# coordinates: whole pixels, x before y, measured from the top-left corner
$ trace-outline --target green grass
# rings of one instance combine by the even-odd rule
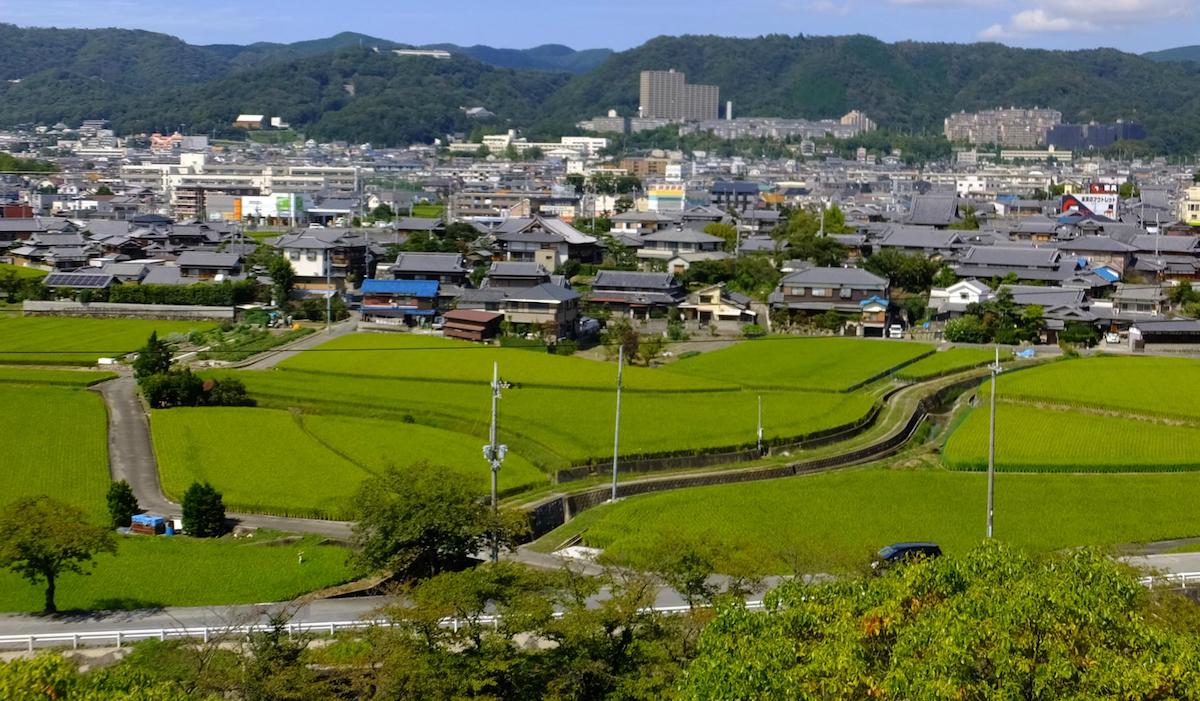
[[[58,580],[58,605],[61,610],[95,610],[140,608],[162,606],[210,606],[287,600],[305,593],[353,579],[355,574],[346,564],[346,549],[321,543],[316,537],[306,537],[296,542],[274,545],[260,542],[229,539],[201,540],[182,537],[121,536],[117,556],[101,554],[90,576],[65,575]],[[0,571],[0,610],[30,612],[41,610],[43,591],[8,571]],[[305,562],[297,562],[302,551]]]
[[[948,553],[962,553],[984,538],[986,477],[980,473],[874,468],[755,483],[707,487],[633,497],[583,513],[579,523],[571,523],[543,539],[554,546],[585,525],[584,545],[603,548],[613,562],[635,564],[690,542],[705,542],[724,552],[718,568],[751,570],[763,574],[776,574],[850,571],[862,566],[876,549],[893,542],[919,540],[937,541]],[[998,538],[1036,552],[1088,545],[1103,546],[1200,535],[1200,512],[1193,506],[1200,497],[1200,474],[1179,473],[1120,475],[1004,474],[996,479],[995,533]]]
[[[483,494],[491,480],[480,450],[481,442],[437,429],[399,422],[388,423],[335,416],[302,416],[283,411],[255,408],[182,408],[154,411],[151,424],[164,492],[177,500],[193,481],[209,481],[222,493],[227,507],[236,510],[283,515],[350,518],[350,499],[363,479],[392,465],[402,468],[422,460],[447,467],[455,478],[467,480]],[[522,457],[510,454],[503,467],[503,489],[508,490],[547,483],[548,478]]]
[[[951,348],[920,360],[898,371],[895,377],[906,380],[918,380],[936,377],[954,372],[988,364],[994,359],[994,352],[986,349],[962,348]]]
[[[441,204],[413,204],[411,216],[423,218],[440,218],[444,215],[445,206]],[[401,214],[405,211],[402,207]]]
[[[6,367],[0,366],[0,383],[8,383],[38,385],[50,385],[76,387],[86,387],[117,377],[116,373],[78,370],[53,370],[19,367]]]
[[[1200,419],[1200,404],[1194,400],[1200,393],[1200,361],[1192,359],[1152,357],[1111,357],[1103,356],[1057,362],[999,377],[998,393],[1002,397],[1085,407],[1108,408],[1130,413]]]
[[[0,277],[11,271],[16,274],[16,277],[20,279],[35,278],[42,278],[48,275],[47,271],[4,263],[0,263]]]
[[[1200,429],[1070,411],[1048,409],[998,402],[996,464],[997,470],[1087,472],[1134,472],[1200,469]],[[957,469],[986,470],[989,428],[989,412],[986,406],[972,411],[950,437],[944,451],[945,463]]]
[[[112,357],[124,355],[143,346],[152,331],[157,331],[160,337],[197,330],[205,330],[214,326],[211,322],[43,317],[0,317],[0,363],[67,365],[92,365],[101,357]]]
[[[894,341],[871,341],[836,337],[810,338],[770,337],[756,341],[742,343],[678,361],[666,367],[670,372],[712,380],[729,382],[752,388],[777,388],[784,387],[834,391],[842,391],[933,350],[931,345]]]
[[[109,483],[107,448],[107,415],[101,398],[98,394],[81,389],[61,387],[0,384],[0,416],[6,417],[3,446],[0,453],[0,503],[7,503],[19,497],[46,494],[81,507],[98,522],[107,519],[105,496]]]

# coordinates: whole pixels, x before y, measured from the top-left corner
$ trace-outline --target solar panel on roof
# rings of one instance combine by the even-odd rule
[[[112,279],[112,275],[104,275],[77,273],[52,273],[46,277],[44,285],[55,287],[98,288],[102,288],[110,284]]]

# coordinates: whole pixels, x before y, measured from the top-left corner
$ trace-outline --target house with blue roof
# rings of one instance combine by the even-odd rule
[[[401,323],[411,326],[418,325],[432,320],[439,312],[437,302],[440,283],[436,280],[390,280],[368,279],[363,281],[361,286],[362,300],[361,311],[364,322]]]

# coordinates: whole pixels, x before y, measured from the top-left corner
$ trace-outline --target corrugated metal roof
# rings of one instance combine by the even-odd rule
[[[365,294],[394,294],[409,295],[421,297],[437,297],[439,281],[415,280],[387,280],[367,279],[362,282],[361,292]]]

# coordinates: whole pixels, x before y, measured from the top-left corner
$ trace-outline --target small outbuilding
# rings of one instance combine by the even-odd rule
[[[478,342],[489,340],[497,336],[504,315],[499,312],[471,309],[450,310],[444,314],[443,336]]]

